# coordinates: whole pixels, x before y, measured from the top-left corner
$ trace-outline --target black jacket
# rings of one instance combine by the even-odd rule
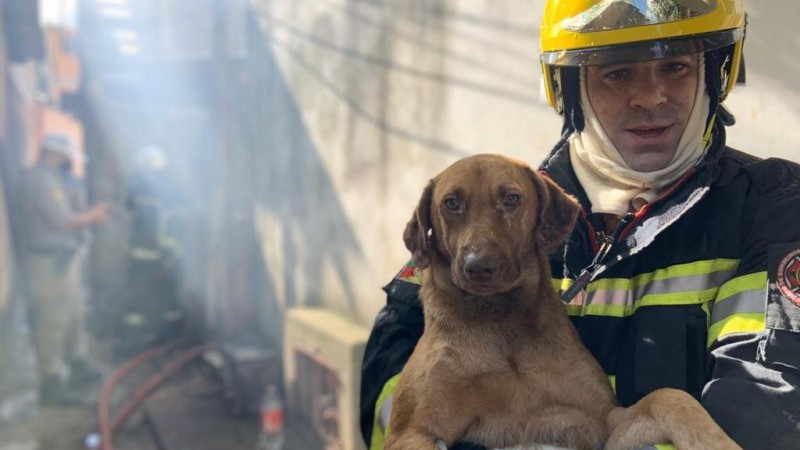
[[[724,146],[724,128],[717,122],[713,144],[704,159],[665,196],[656,200],[637,214],[629,214],[617,229],[609,252],[593,267],[589,267],[601,247],[588,215],[584,213],[568,241],[551,256],[553,279],[562,287],[568,312],[581,338],[609,376],[621,404],[626,407],[661,386],[682,389],[697,397],[725,431],[745,449],[800,449],[800,195],[800,165],[779,159],[762,160]],[[361,394],[361,430],[369,446],[374,423],[376,401],[386,381],[401,371],[423,329],[422,311],[417,296],[418,284],[404,271],[385,287],[387,302],[376,321],[364,355]],[[544,162],[540,169],[581,202],[586,212],[592,207],[576,178],[565,145]]]

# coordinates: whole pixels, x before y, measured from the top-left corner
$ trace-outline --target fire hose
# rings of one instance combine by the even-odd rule
[[[120,409],[110,424],[109,405],[112,393],[117,385],[127,376],[143,364],[163,355],[179,346],[183,341],[179,339],[172,342],[149,350],[137,356],[126,363],[112,375],[102,388],[98,404],[98,422],[100,437],[100,450],[114,450],[112,439],[113,433],[121,426],[149,395],[153,393],[159,385],[185,365],[208,350],[214,349],[217,345],[213,342],[199,345],[191,348],[182,353],[148,379]]]

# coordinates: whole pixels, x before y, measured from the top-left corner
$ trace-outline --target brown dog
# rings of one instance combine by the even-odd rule
[[[456,162],[430,181],[403,236],[417,266],[426,270],[420,294],[425,314],[425,331],[404,369],[397,387],[385,450],[435,450],[438,439],[448,446],[459,441],[469,441],[493,448],[546,444],[576,449],[636,449],[648,444],[671,441],[684,450],[724,450],[739,449],[692,397],[682,391],[666,389],[655,391],[627,410],[617,406],[606,375],[580,341],[551,282],[548,255],[571,233],[580,207],[553,182],[538,175],[525,165],[497,155],[477,155]]]

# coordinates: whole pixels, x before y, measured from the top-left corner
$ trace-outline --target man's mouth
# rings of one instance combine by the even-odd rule
[[[640,138],[651,138],[660,137],[670,129],[671,125],[667,126],[655,127],[639,127],[626,130],[632,134]]]

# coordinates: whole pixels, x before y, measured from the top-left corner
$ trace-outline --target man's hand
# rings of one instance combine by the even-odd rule
[[[105,203],[100,203],[91,206],[86,212],[90,217],[93,224],[97,224],[105,222],[110,219],[111,210],[110,206]]]
[[[109,205],[105,203],[99,203],[93,205],[88,209],[80,213],[75,214],[67,225],[67,229],[73,230],[106,222],[110,217],[111,213],[111,209]]]

